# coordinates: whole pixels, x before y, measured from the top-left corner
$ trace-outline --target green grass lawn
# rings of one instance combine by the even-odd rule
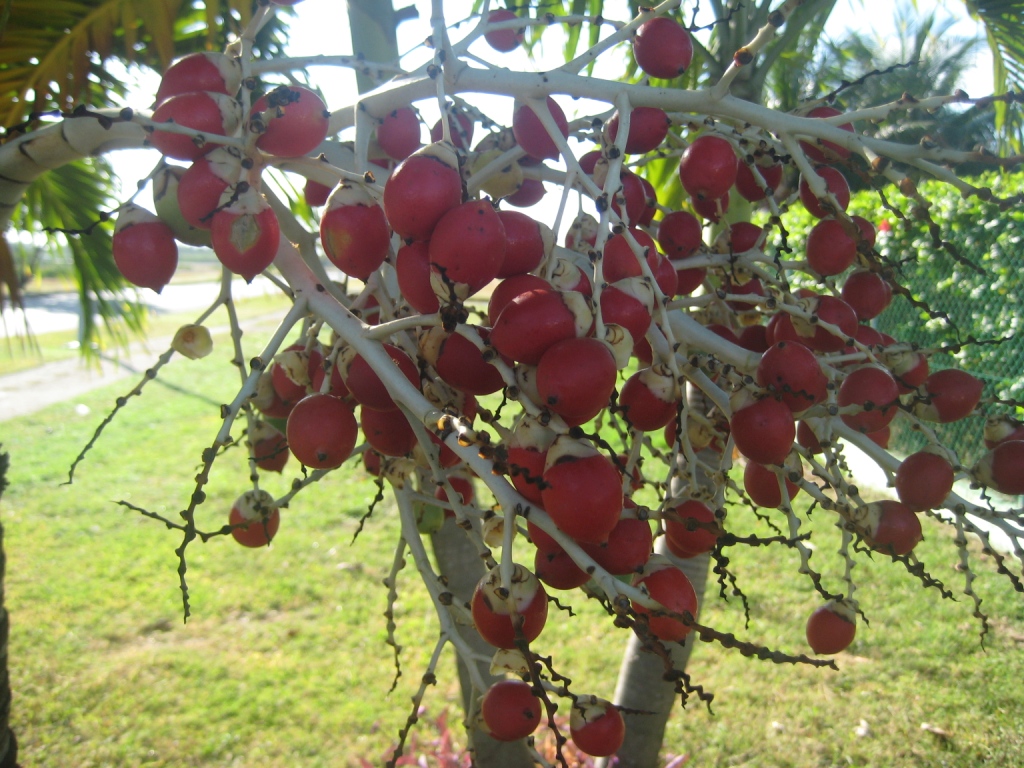
[[[12,717],[25,766],[347,766],[363,756],[378,765],[404,720],[436,636],[436,619],[411,564],[402,572],[397,618],[404,676],[389,696],[395,666],[385,638],[386,577],[399,530],[392,506],[381,506],[354,545],[352,533],[377,489],[357,467],[304,491],[282,515],[281,531],[270,549],[245,550],[225,536],[189,546],[188,560],[193,616],[183,624],[174,551],[181,535],[115,504],[121,499],[173,518],[191,494],[200,455],[219,427],[218,404],[231,400],[238,381],[223,342],[206,361],[175,360],[141,398],[133,399],[77,471],[75,485],[62,485],[69,466],[117,395],[132,385],[123,383],[2,426],[2,441],[11,458],[11,486],[1,504],[8,564],[6,602],[11,614],[10,667],[14,697]],[[664,752],[687,755],[696,766],[1014,766],[1024,765],[1024,601],[978,551],[978,589],[995,628],[982,649],[970,600],[946,601],[882,557],[860,561],[858,598],[872,623],[838,659],[840,672],[758,662],[716,646],[700,645],[689,668],[695,682],[716,693],[713,716],[694,703],[671,719]],[[789,652],[804,652],[803,621],[818,602],[807,579],[797,576],[798,558],[788,548],[766,547],[731,551],[733,568],[751,602],[751,627],[745,630],[738,602],[722,602],[712,583],[701,621]],[[566,599],[581,616],[569,621],[559,614],[536,643],[573,681],[573,690],[611,697],[625,634],[613,628],[594,602],[574,594]],[[207,531],[220,527],[247,477],[240,449],[218,460],[198,520]],[[926,539],[918,550],[931,571],[959,595],[963,582],[948,532],[926,520]],[[813,516],[817,549],[812,561],[838,589],[841,567],[832,554],[839,540],[826,512]],[[454,663],[447,657],[424,703],[432,717],[447,709],[457,721]],[[283,476],[263,480],[273,494],[284,492],[297,469],[293,461]],[[737,509],[734,526],[746,526],[749,513]]]

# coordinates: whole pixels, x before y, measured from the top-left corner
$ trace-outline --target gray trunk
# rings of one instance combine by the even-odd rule
[[[634,633],[629,640],[622,659],[614,702],[625,709],[641,711],[640,713],[622,712],[627,727],[623,746],[617,752],[618,768],[657,768],[666,725],[674,705],[680,699],[671,682],[664,680],[665,669],[663,661],[655,654],[645,650]],[[689,559],[679,559],[665,553],[662,538],[656,550],[666,555],[684,571],[692,583],[698,599],[698,604],[702,606],[708,574],[709,555],[705,554]],[[691,632],[684,643],[671,645],[671,653],[674,669],[685,670],[696,636]],[[599,761],[597,766],[608,766],[608,761]],[[692,698],[689,706],[695,706]]]
[[[449,590],[458,600],[468,603],[479,580],[485,573],[485,569],[467,536],[458,528],[453,518],[447,518],[441,531],[432,537],[435,555],[440,573],[447,577]],[[475,763],[482,768],[534,768],[535,764],[523,741],[509,742],[498,742],[478,729],[470,728],[467,732]],[[459,625],[458,630],[474,650],[488,658],[494,653],[495,649],[482,639],[472,626]],[[467,713],[472,703],[473,689],[468,670],[460,658],[458,664],[463,710]],[[489,664],[479,663],[479,671],[485,682],[490,683],[500,680],[489,673]]]
[[[17,745],[14,733],[9,726],[9,720],[12,696],[8,671],[8,648],[9,622],[4,600],[4,579],[6,560],[3,547],[3,528],[0,524],[0,768],[17,768]],[[9,455],[0,451],[0,499],[7,484],[6,475],[9,464]]]

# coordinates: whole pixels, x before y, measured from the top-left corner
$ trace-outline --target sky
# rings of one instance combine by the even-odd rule
[[[295,6],[296,15],[291,24],[290,52],[294,55],[352,54],[344,0],[303,0]],[[856,29],[869,20],[881,44],[894,37],[893,19],[877,14],[878,0],[840,0],[824,32],[832,38],[841,39],[848,29]],[[552,68],[562,62],[562,40],[559,28],[545,30],[537,61],[531,62],[522,50],[498,55],[481,40],[470,51],[509,68],[541,69]],[[398,29],[399,50],[406,53],[402,63],[408,69],[425,62],[432,54],[422,44],[430,19],[430,0],[394,0],[395,7],[416,6],[420,17],[401,24]],[[350,71],[320,68],[313,71],[313,79],[323,89],[328,106],[350,103],[356,91],[354,74]],[[978,25],[966,17],[963,3],[958,0],[917,0],[918,13],[924,13],[935,8],[940,19],[950,17],[958,20],[947,34],[968,37],[982,34]],[[117,153],[111,158],[118,175],[125,180],[123,189],[135,189],[134,180],[145,175],[156,162],[155,151],[138,150]],[[976,65],[961,85],[971,96],[991,93],[991,59],[986,45],[981,44]],[[444,0],[446,19],[450,22],[463,18],[471,6],[470,0]],[[621,60],[613,54],[603,58],[598,75],[616,79],[622,75]],[[158,81],[152,74],[138,85],[140,96],[129,99],[129,103],[149,103]],[[606,18],[628,21],[626,0],[606,0]],[[511,117],[511,101],[496,99],[489,105],[480,105],[497,119]],[[422,104],[422,113],[429,126],[437,119],[436,102]],[[705,2],[697,23],[703,24],[711,21],[709,4]],[[137,202],[148,207],[152,203],[147,192]],[[467,26],[456,29],[452,34],[455,40]],[[886,12],[894,11],[897,5],[885,3]],[[684,9],[693,7],[691,3],[683,2]],[[493,0],[492,7],[504,4]]]

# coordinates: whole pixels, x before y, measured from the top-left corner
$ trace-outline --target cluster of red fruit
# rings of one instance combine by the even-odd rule
[[[609,238],[593,217],[583,213],[571,226],[560,249],[546,224],[465,193],[471,173],[516,145],[527,155],[509,165],[514,183],[483,187],[514,206],[536,202],[544,187],[521,172],[568,153],[569,122],[551,97],[516,105],[511,127],[472,147],[474,120],[467,112],[449,113],[420,148],[420,121],[411,104],[379,117],[376,136],[388,177],[382,191],[345,179],[332,189],[307,184],[309,202],[324,205],[319,232],[324,254],[342,273],[370,284],[393,269],[401,298],[365,297],[357,305],[365,323],[422,315],[418,332],[395,331],[382,346],[387,362],[370,362],[343,342],[326,347],[313,336],[279,353],[264,372],[252,403],[269,420],[283,420],[284,430],[263,423],[249,435],[256,465],[280,472],[290,452],[307,468],[330,470],[350,458],[362,432],[366,468],[387,477],[429,476],[432,461],[448,473],[460,499],[434,494],[447,507],[473,506],[472,474],[444,438],[455,423],[519,492],[534,553],[533,569],[516,564],[510,585],[497,567],[480,582],[472,599],[472,617],[481,635],[498,649],[515,649],[538,638],[545,624],[550,589],[573,589],[590,581],[595,567],[629,580],[664,608],[655,612],[636,600],[631,607],[638,633],[663,643],[684,640],[697,612],[697,597],[685,574],[667,557],[652,555],[655,517],[673,555],[685,559],[714,549],[724,529],[724,512],[676,469],[683,492],[666,493],[655,511],[636,505],[631,495],[645,485],[638,468],[644,434],[661,431],[674,456],[717,450],[727,468],[731,444],[746,458],[743,489],[756,506],[785,508],[800,489],[826,490],[804,479],[804,463],[827,449],[841,425],[884,446],[894,417],[949,423],[973,413],[983,392],[980,381],[956,369],[929,373],[927,357],[870,328],[893,294],[873,253],[875,230],[869,222],[845,215],[850,186],[834,163],[848,158],[849,149],[825,142],[802,144],[815,175],[800,180],[798,197],[818,221],[808,234],[804,269],[828,290],[790,292],[762,268],[769,229],[735,220],[708,246],[698,216],[714,224],[725,216],[733,192],[758,206],[785,183],[786,159],[772,149],[752,151],[731,129],[714,126],[692,140],[680,157],[679,177],[695,211],[661,211],[652,185],[628,169],[611,185],[607,175],[622,153],[639,156],[660,149],[674,123],[661,108],[632,108],[626,138],[618,136],[624,115],[616,114],[598,133],[599,148],[578,158],[579,167],[598,188],[613,190],[605,201],[615,224]],[[271,265],[279,244],[278,221],[259,189],[265,155],[294,158],[313,151],[328,135],[328,114],[322,100],[305,88],[283,85],[258,99],[244,118],[238,98],[242,71],[236,58],[198,53],[171,66],[161,85],[153,120],[191,129],[180,133],[157,124],[150,139],[168,158],[192,162],[188,168],[167,165],[158,178],[160,218],[131,207],[120,217],[114,242],[116,262],[130,281],[159,290],[174,272],[174,239],[210,243],[224,266],[249,280]],[[895,476],[897,499],[859,506],[833,500],[846,525],[879,551],[905,557],[922,537],[917,512],[943,506],[958,470],[955,455],[938,446],[905,459]],[[693,48],[686,30],[669,18],[655,18],[640,26],[633,42],[636,61],[651,78],[675,78],[689,66]],[[529,684],[506,680],[486,692],[482,717],[496,738],[522,738],[540,722],[540,704]],[[1024,442],[1020,431],[993,429],[991,452],[973,469],[973,478],[1005,493],[1024,493]],[[623,728],[618,710],[601,699],[581,697],[573,704],[573,737],[581,748],[596,755],[615,753]],[[247,546],[265,545],[277,530],[280,514],[267,494],[250,491],[230,513],[234,537]],[[853,640],[855,611],[848,601],[829,601],[807,623],[808,642],[817,653],[837,653]],[[397,375],[450,417],[423,446],[394,383]],[[478,398],[500,392],[523,406],[514,424],[504,427],[487,415],[502,439],[495,445],[474,431]],[[598,419],[620,419],[636,449],[617,457],[579,428]],[[522,39],[511,12],[495,11],[487,40],[498,50],[512,50]],[[686,379],[703,389],[718,388],[725,398],[703,410],[684,406]],[[485,321],[471,322],[464,303],[490,285]],[[705,327],[676,322],[699,289]],[[668,341],[673,338],[698,354],[683,359]],[[807,115],[834,119],[840,112],[825,106]]]

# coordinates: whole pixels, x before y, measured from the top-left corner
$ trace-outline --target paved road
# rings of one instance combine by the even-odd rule
[[[98,369],[86,367],[78,357],[43,364],[31,369],[0,377],[0,422],[30,414],[54,404],[71,400],[102,386],[125,378],[138,379],[169,344],[171,337],[150,339],[131,344],[128,350],[102,358]],[[78,328],[80,315],[77,297],[74,293],[31,294],[24,298],[29,326],[35,335]],[[219,283],[197,283],[180,285],[168,285],[160,295],[146,289],[140,292],[140,297],[156,314],[187,311],[199,312],[212,304],[218,294]],[[237,279],[232,290],[235,298],[251,298],[278,291],[269,280],[258,278],[248,285]],[[24,332],[24,315],[6,309],[3,316],[4,325],[0,330],[9,337]]]

